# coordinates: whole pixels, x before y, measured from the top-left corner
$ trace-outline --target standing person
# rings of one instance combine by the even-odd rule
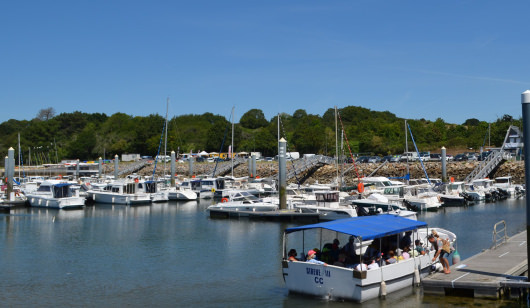
[[[349,264],[355,264],[359,263],[359,255],[357,255],[354,242],[355,238],[353,235],[349,237],[349,241],[343,248],[344,252],[346,255],[346,262]]]
[[[436,237],[432,234],[428,236],[428,240],[435,248],[436,252],[432,261],[433,263],[438,257],[442,266],[445,274],[450,274],[450,269],[449,262],[446,256],[448,256],[450,252],[447,251],[443,249],[444,244],[442,239],[438,238],[434,238]]]

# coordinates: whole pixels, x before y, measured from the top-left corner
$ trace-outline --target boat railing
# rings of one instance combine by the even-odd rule
[[[504,243],[508,240],[508,237],[506,233],[506,223],[503,219],[494,225],[493,232],[493,249],[495,249],[499,246]]]

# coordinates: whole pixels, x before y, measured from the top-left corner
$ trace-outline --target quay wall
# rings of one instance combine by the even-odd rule
[[[307,177],[305,183],[328,183],[333,182],[336,176],[336,169],[335,165],[324,165],[315,170],[310,174],[296,174],[299,179]],[[501,165],[492,177],[506,176],[511,175],[514,183],[524,183],[524,161],[507,161]],[[469,161],[467,162],[451,162],[447,164],[447,174],[449,178],[453,177],[455,181],[463,181],[467,175],[473,171],[480,162],[476,161]],[[344,178],[346,185],[354,184],[357,180],[357,172],[362,176],[367,176],[373,172],[381,164],[365,163],[355,165],[358,166],[345,173]],[[403,177],[406,173],[407,167],[405,163],[388,163],[378,170],[373,176],[398,177]],[[278,171],[277,162],[257,162],[257,175],[263,178],[276,175]],[[441,162],[424,162],[427,173],[430,178],[441,178]],[[194,170],[196,175],[205,174],[211,175],[215,164],[213,163],[194,163]],[[420,163],[411,163],[409,167],[411,178],[424,178],[425,176]],[[242,164],[234,168],[234,177],[242,177],[248,175],[248,164]],[[178,176],[188,176],[188,164],[176,164],[176,172]],[[147,166],[137,173],[142,175],[151,175],[153,171],[153,166]],[[157,174],[162,174],[164,169],[157,165]],[[346,164],[343,169],[349,169],[353,164]],[[291,169],[291,164],[287,163],[287,168]],[[296,182],[295,177],[288,182]]]

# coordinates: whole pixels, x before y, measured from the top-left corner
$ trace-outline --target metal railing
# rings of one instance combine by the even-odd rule
[[[508,240],[508,237],[506,233],[506,222],[503,220],[495,224],[493,230],[493,249],[495,249],[499,246],[504,243]],[[497,227],[502,226],[500,230]]]
[[[467,184],[474,180],[487,177],[505,160],[505,154],[503,149],[498,150],[494,150],[482,161],[480,163],[464,180]]]

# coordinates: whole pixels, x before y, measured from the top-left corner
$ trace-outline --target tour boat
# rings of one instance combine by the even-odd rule
[[[397,239],[405,232],[412,231],[412,244],[415,240],[417,229],[427,227],[427,223],[392,215],[374,215],[376,216],[356,217],[309,225],[289,228],[284,231],[282,270],[285,283],[289,292],[308,294],[323,298],[342,300],[342,299],[362,302],[382,296],[411,286],[420,283],[421,277],[425,277],[430,271],[435,250],[428,250],[425,255],[420,255],[403,260],[397,260],[395,264],[386,265],[368,270],[360,271],[347,267],[319,264],[303,261],[287,261],[287,251],[292,248],[298,251],[306,252],[314,247],[323,247],[323,243],[332,242],[336,239],[345,244],[352,235],[362,248],[358,251],[361,256],[363,251],[362,246],[366,246],[367,241],[376,241],[380,244],[379,251],[387,251],[381,245]]]
[[[80,197],[78,191],[74,194],[70,187],[72,184],[57,180],[48,180],[43,182],[42,182],[37,190],[31,193],[27,194],[27,199],[31,207],[45,207],[61,209],[70,208],[79,208],[85,205],[85,197]]]

